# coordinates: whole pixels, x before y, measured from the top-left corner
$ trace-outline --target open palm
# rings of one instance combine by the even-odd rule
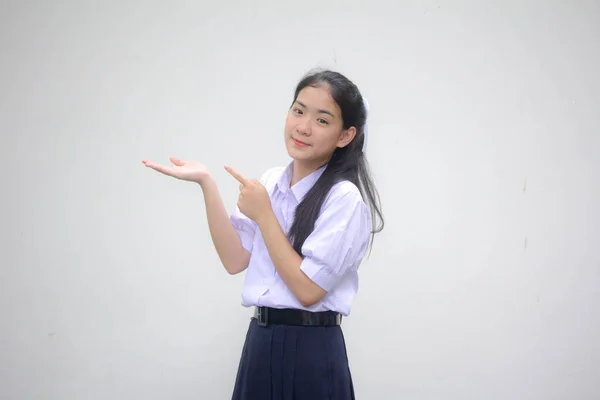
[[[209,171],[203,164],[193,161],[185,161],[174,157],[170,157],[170,160],[174,165],[161,165],[151,161],[145,160],[142,161],[146,166],[166,175],[182,180],[193,182],[201,183],[203,179],[209,176]]]

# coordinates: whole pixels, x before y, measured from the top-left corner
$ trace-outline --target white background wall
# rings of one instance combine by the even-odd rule
[[[171,155],[203,161],[212,169],[230,210],[237,200],[237,185],[221,168],[228,162],[250,177],[288,161],[282,139],[284,119],[297,80],[313,66],[333,67],[350,76],[372,104],[369,155],[382,197],[387,225],[362,269],[361,291],[344,326],[358,399],[600,399],[600,77],[600,6],[598,2],[468,1],[358,1],[96,2],[38,1],[1,2],[0,37],[0,398],[4,400],[39,399],[229,399],[250,312],[239,305],[243,276],[230,277],[223,271],[210,241],[199,187],[164,177],[142,166],[143,157],[166,163]]]

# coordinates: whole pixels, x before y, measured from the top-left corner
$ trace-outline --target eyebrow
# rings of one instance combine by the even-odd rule
[[[318,112],[321,113],[327,114],[334,118],[336,118],[335,117],[332,112],[323,109],[319,109]],[[305,108],[307,108],[305,104],[298,100],[296,100],[296,104],[297,103],[301,106]]]

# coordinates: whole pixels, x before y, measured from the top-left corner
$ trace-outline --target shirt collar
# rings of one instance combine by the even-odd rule
[[[290,162],[282,174],[277,184],[278,190],[284,194],[287,194],[288,190],[291,190],[295,198],[300,203],[304,197],[316,182],[325,170],[326,164],[302,179],[290,188],[290,184],[293,172],[293,162]]]

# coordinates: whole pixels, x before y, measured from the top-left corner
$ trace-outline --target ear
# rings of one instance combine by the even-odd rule
[[[354,138],[356,135],[356,129],[353,125],[352,127],[342,131],[338,140],[337,147],[340,148],[346,147]]]

